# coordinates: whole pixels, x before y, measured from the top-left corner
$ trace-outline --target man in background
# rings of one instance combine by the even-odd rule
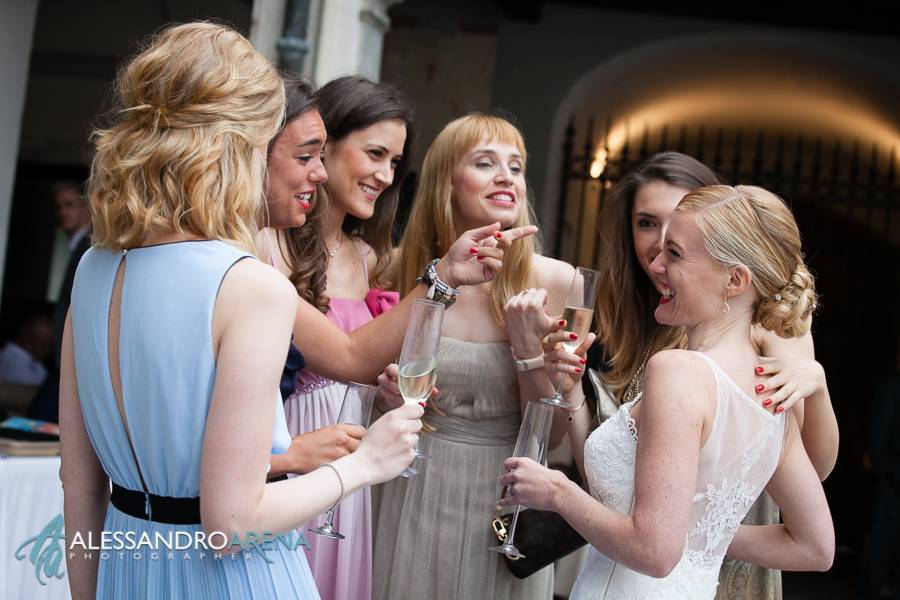
[[[54,332],[56,340],[55,364],[59,367],[62,336],[66,315],[69,307],[75,271],[82,256],[90,246],[90,213],[80,185],[70,181],[62,181],[51,187],[51,194],[57,226],[67,236],[68,257],[56,301],[53,319]]]
[[[90,248],[91,226],[89,208],[80,185],[69,181],[56,183],[50,190],[58,229],[66,235],[68,254],[53,314],[54,352],[54,370],[47,376],[32,402],[28,412],[30,418],[58,422],[59,368],[60,364],[62,339],[66,316],[70,305],[72,288],[77,267],[83,255]]]

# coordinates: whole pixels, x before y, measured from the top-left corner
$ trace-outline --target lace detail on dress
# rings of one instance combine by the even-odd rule
[[[667,577],[655,578],[641,574],[611,560],[592,547],[571,596],[573,600],[713,599],[717,588],[719,572],[726,551],[740,523],[774,471],[781,452],[780,436],[784,426],[784,417],[771,415],[750,402],[733,382],[723,377],[715,370],[717,383],[717,401],[716,418],[708,440],[702,447],[690,522],[681,559]],[[633,509],[637,433],[634,420],[629,413],[640,397],[623,405],[589,437],[585,445],[585,469],[592,496],[608,507],[621,513],[630,514]]]
[[[635,424],[629,413],[632,406],[639,400],[639,396],[633,400],[620,406],[619,410],[602,424],[588,439],[585,445],[585,467],[591,494],[603,504],[620,512],[630,512],[635,464],[636,434]]]
[[[749,480],[748,475],[752,467],[757,464],[764,449],[770,445],[777,431],[778,420],[773,419],[767,427],[757,432],[752,443],[741,455],[738,477],[729,480],[726,476],[719,487],[708,484],[705,492],[696,493],[693,499],[695,503],[706,501],[706,506],[702,516],[688,535],[688,542],[695,538],[704,545],[704,550],[700,552],[691,552],[697,556],[697,564],[706,567],[720,567],[726,549],[741,522],[761,491],[758,486]]]

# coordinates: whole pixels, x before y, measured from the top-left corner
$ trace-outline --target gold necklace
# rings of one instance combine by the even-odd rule
[[[642,357],[638,368],[628,385],[624,394],[622,404],[632,401],[641,392],[642,384],[642,379],[646,364],[649,358],[650,351],[653,345],[652,336],[651,341],[646,344],[642,352]]]

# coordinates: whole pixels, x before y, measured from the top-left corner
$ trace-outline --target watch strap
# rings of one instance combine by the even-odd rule
[[[521,359],[515,356],[514,351],[512,354],[517,371],[524,372],[540,368],[544,366],[544,354],[542,353],[534,357],[526,359]]]

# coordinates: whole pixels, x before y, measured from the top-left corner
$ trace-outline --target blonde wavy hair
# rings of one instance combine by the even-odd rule
[[[91,137],[95,150],[88,187],[96,245],[115,250],[139,246],[154,236],[172,232],[228,241],[250,251],[255,251],[256,220],[263,207],[265,192],[265,145],[277,132],[283,119],[285,100],[283,82],[274,68],[241,34],[227,27],[203,21],[166,28],[118,73],[115,85],[116,106],[110,116],[112,122],[108,128],[95,130]]]
[[[676,208],[676,213],[693,213],[704,240],[705,247],[713,259],[727,269],[740,265],[746,266],[752,272],[752,284],[757,295],[752,322],[785,338],[803,336],[809,329],[812,316],[817,304],[814,279],[806,267],[801,249],[801,241],[798,227],[791,211],[779,197],[760,187],[714,185],[695,190],[685,196]]]
[[[455,230],[453,217],[453,197],[452,177],[455,168],[465,154],[483,139],[515,145],[522,158],[524,168],[526,153],[523,136],[515,126],[503,118],[480,113],[471,113],[447,124],[431,145],[424,159],[418,189],[396,262],[395,281],[402,297],[408,294],[416,285],[416,281],[430,260],[444,255],[452,244],[463,232]],[[497,323],[503,324],[503,309],[508,299],[529,286],[532,279],[532,256],[538,250],[532,235],[516,241],[505,253],[502,269],[491,285],[492,314]],[[532,225],[531,202],[520,214],[514,227]]]

